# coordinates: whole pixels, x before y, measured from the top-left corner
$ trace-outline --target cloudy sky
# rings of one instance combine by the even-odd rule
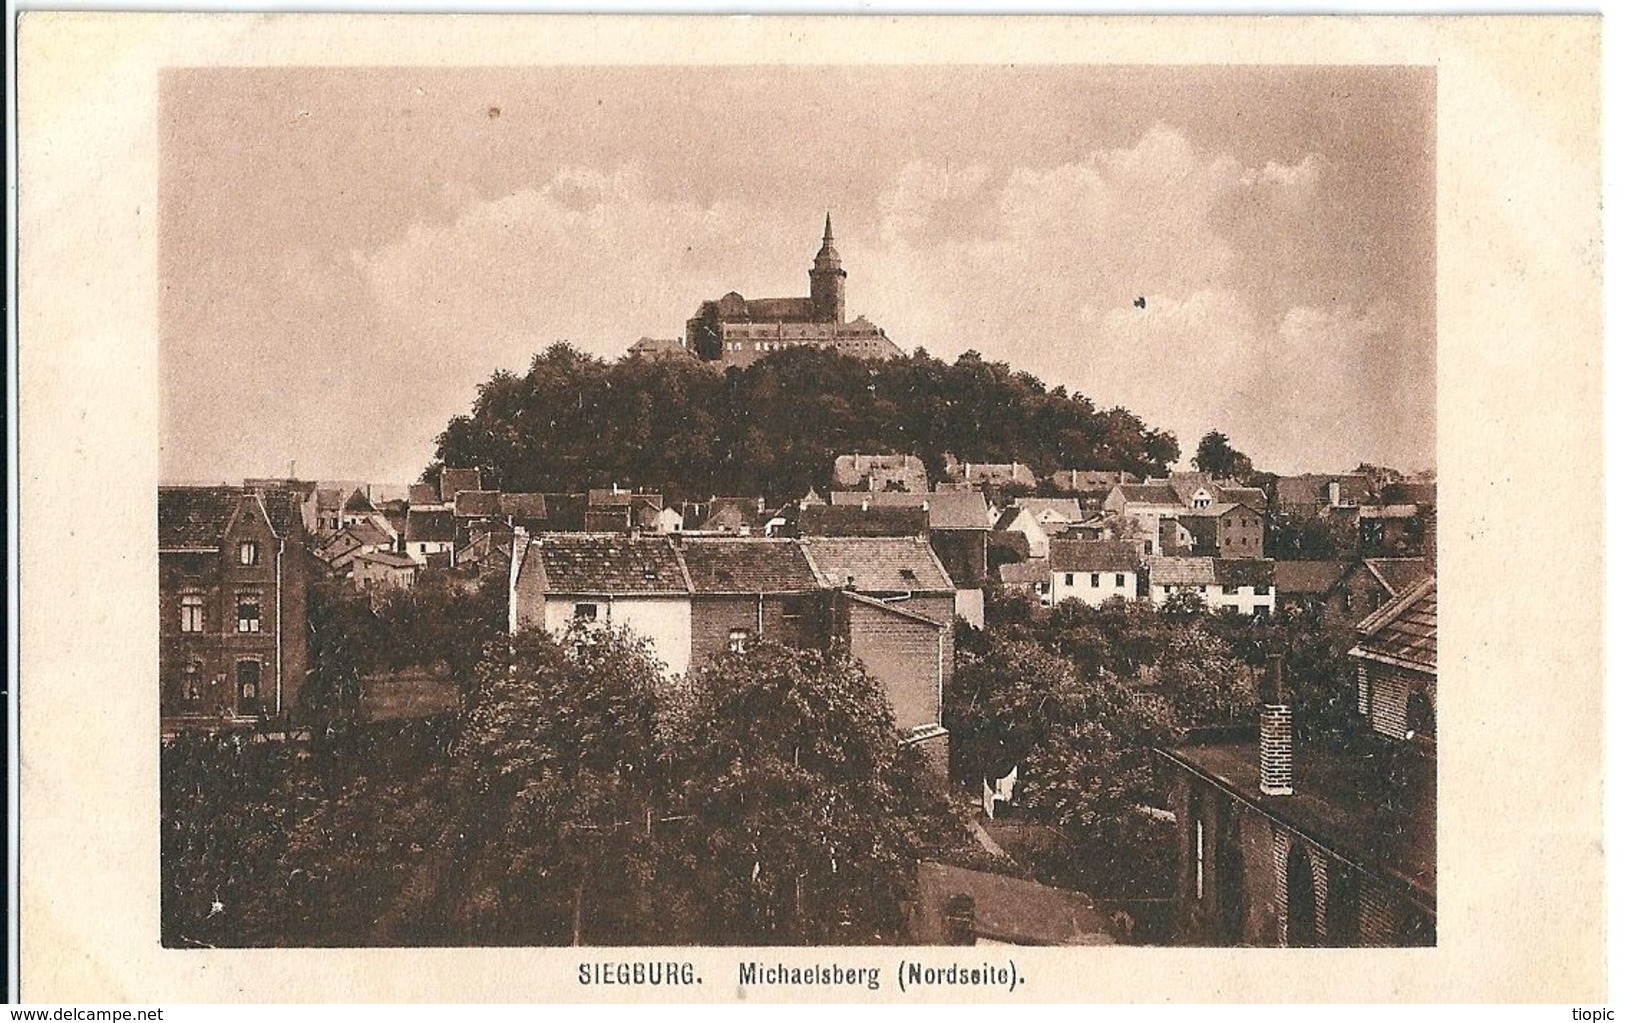
[[[166,72],[161,93],[162,476],[169,481],[225,481],[297,466],[301,476],[407,482],[432,458],[434,437],[497,367],[523,372],[533,353],[560,339],[609,358],[643,335],[677,337],[699,301],[736,289],[748,297],[802,295],[827,209],[849,277],[847,314],[866,314],[902,346],[951,359],[970,348],[1176,432],[1187,460],[1203,432],[1221,429],[1262,468],[1282,472],[1345,469],[1365,460],[1415,469],[1434,465],[1433,75],[1430,70],[1381,68],[739,68],[724,69],[180,70]]]

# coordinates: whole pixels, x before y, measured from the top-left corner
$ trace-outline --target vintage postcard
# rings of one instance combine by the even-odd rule
[[[1602,996],[1599,22],[1589,19],[439,18],[29,14],[20,31],[21,981],[28,1000],[887,1001],[1594,1000]],[[1528,565],[1530,500],[1562,480],[1561,577]],[[87,505],[119,535],[81,538]]]

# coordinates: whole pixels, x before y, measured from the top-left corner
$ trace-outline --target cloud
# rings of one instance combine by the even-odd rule
[[[836,211],[837,238],[848,272],[848,315],[867,314],[906,349],[921,345],[946,359],[972,348],[1177,432],[1187,459],[1205,430],[1223,429],[1262,466],[1284,470],[1343,467],[1365,458],[1431,460],[1431,331],[1394,310],[1356,308],[1328,293],[1282,310],[1259,298],[1272,289],[1258,268],[1287,278],[1335,167],[1315,153],[1248,166],[1229,153],[1200,151],[1180,131],[1159,123],[1125,148],[1082,149],[1067,163],[999,170],[985,164],[906,163],[870,208]],[[804,294],[822,212],[781,200],[721,200],[704,206],[653,187],[647,169],[566,167],[539,185],[486,201],[466,197],[455,215],[422,220],[385,245],[355,256],[380,330],[413,363],[445,375],[435,395],[420,402],[420,421],[406,427],[424,446],[450,415],[465,410],[476,385],[497,365],[522,370],[532,353],[561,338],[612,358],[640,335],[677,336],[698,302],[733,289],[751,297]]]

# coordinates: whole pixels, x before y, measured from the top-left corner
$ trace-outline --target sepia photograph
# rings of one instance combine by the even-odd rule
[[[1433,70],[1415,67],[816,67],[531,69],[169,68],[159,91],[161,904],[165,946],[1105,944],[1403,946],[1435,941],[1436,567]]]
[[[17,125],[16,966],[23,998],[72,1004],[271,1003],[1230,1003],[1486,1001],[1594,1004],[1605,995],[1603,400],[1599,19],[1589,18],[575,17],[30,13],[19,20]]]

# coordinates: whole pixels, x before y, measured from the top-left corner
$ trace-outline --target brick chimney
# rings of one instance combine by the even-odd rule
[[[1341,503],[1341,495],[1340,480],[1334,479],[1328,483],[1328,502],[1331,507],[1339,507]]]
[[[1269,796],[1290,796],[1293,792],[1293,732],[1292,711],[1282,676],[1282,655],[1275,654],[1270,657],[1261,699],[1261,710],[1259,734],[1259,787],[1262,794]]]

